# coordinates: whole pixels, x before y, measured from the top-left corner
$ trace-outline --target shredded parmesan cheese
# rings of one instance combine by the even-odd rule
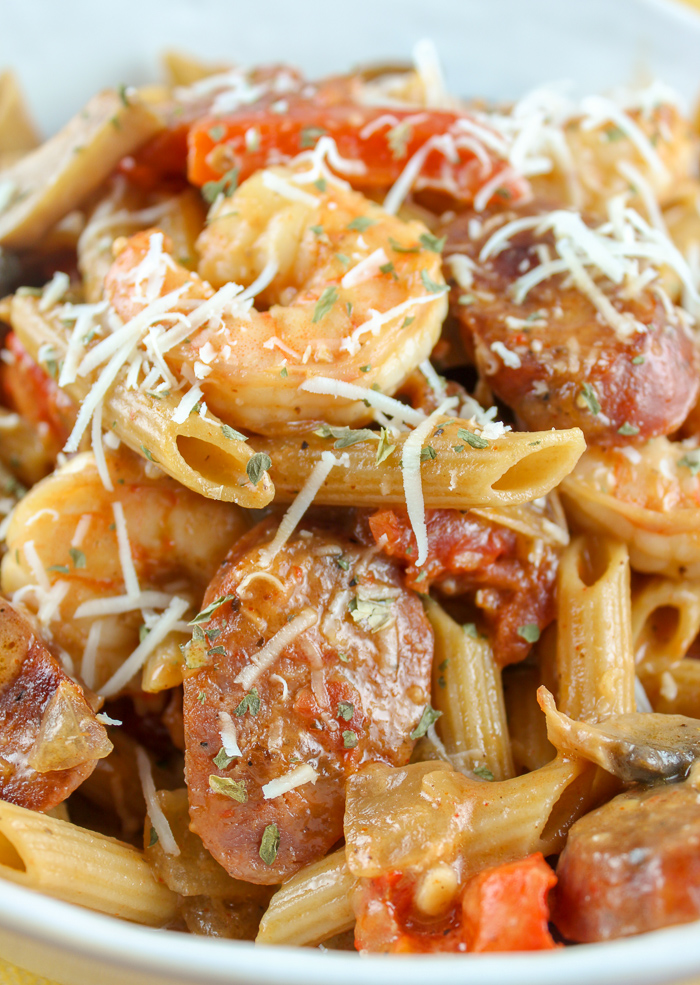
[[[320,201],[317,197],[305,191],[291,183],[279,175],[269,170],[262,171],[262,181],[264,186],[274,192],[289,200],[303,204],[314,209],[319,205]]]
[[[246,690],[250,689],[260,675],[270,668],[282,652],[288,646],[300,635],[317,623],[318,617],[316,612],[310,608],[306,608],[281,628],[255,656],[251,662],[238,673],[233,683],[241,684]]]
[[[42,296],[39,302],[38,307],[42,313],[47,311],[56,305],[62,298],[70,286],[70,277],[64,272],[56,271],[51,280],[47,283],[42,292]]]
[[[383,248],[379,248],[359,262],[345,274],[341,281],[341,288],[351,288],[363,283],[377,276],[380,272],[380,268],[388,263],[388,258]]]
[[[135,751],[139,776],[148,813],[151,823],[158,836],[159,842],[163,850],[168,856],[180,856],[180,849],[174,837],[168,821],[160,806],[156,793],[150,760],[146,752],[141,746],[137,744]]]
[[[268,567],[274,558],[287,541],[298,524],[333,468],[340,461],[329,451],[324,451],[312,470],[304,485],[290,505],[283,518],[271,543],[261,551],[259,563],[261,567]]]
[[[423,492],[420,471],[422,446],[435,424],[446,411],[455,407],[459,402],[457,397],[445,399],[436,410],[420,424],[415,429],[405,440],[402,455],[404,492],[409,519],[416,538],[418,549],[416,564],[420,567],[427,560],[428,543]]]
[[[119,557],[127,596],[136,596],[141,592],[131,552],[123,506],[121,502],[115,501],[112,506],[114,516]]]
[[[219,721],[222,746],[226,755],[232,758],[241,757],[242,753],[238,745],[236,732],[234,724],[230,714],[222,710],[218,716]]]
[[[350,400],[366,400],[372,407],[408,424],[417,425],[425,420],[425,415],[422,411],[414,409],[380,392],[353,384],[327,377],[318,376],[307,380],[300,385],[299,389],[312,393],[325,394]]]
[[[262,786],[262,790],[264,799],[269,800],[274,799],[295,788],[310,782],[315,785],[319,775],[311,765],[307,764],[303,764],[295,768],[285,775],[274,779]]]
[[[101,400],[96,407],[93,416],[91,428],[91,441],[97,469],[100,478],[104,487],[107,491],[112,492],[114,488],[108,468],[103,445],[102,424],[102,419],[103,405]]]
[[[195,385],[183,396],[172,414],[172,420],[179,425],[185,422],[197,404],[201,402],[203,398],[203,393],[199,385]]]
[[[122,665],[100,689],[98,693],[105,698],[113,696],[120,691],[143,666],[148,657],[162,640],[166,637],[189,608],[189,602],[176,596],[171,601],[166,610],[158,619],[144,639]]]

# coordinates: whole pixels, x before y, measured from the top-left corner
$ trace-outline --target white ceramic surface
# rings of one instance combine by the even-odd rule
[[[0,0],[0,66],[16,67],[40,123],[47,132],[59,126],[96,88],[121,82],[138,83],[154,76],[158,51],[173,45],[218,59],[246,62],[285,60],[300,64],[308,73],[338,71],[359,61],[409,56],[414,41],[430,36],[438,45],[451,87],[460,93],[511,97],[540,82],[570,78],[582,89],[594,90],[629,81],[641,72],[657,75],[678,88],[690,103],[700,91],[700,17],[668,0],[353,0],[345,6],[321,0],[151,0]],[[438,974],[443,985],[659,985],[700,973],[700,924],[687,925],[638,938],[541,954],[466,957],[360,958],[340,953],[268,948],[153,931],[112,920],[4,883],[0,884],[0,956],[67,985],[357,985],[421,985]]]

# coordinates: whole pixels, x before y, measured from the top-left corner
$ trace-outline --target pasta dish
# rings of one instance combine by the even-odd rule
[[[507,105],[450,95],[431,43],[420,42],[412,64],[378,66],[312,81],[285,64],[242,70],[168,53],[164,84],[101,91],[53,137],[40,144],[13,74],[0,75],[0,843],[0,878],[137,924],[226,938],[377,953],[535,951],[628,936],[699,919],[700,749],[700,198],[697,127],[663,83],[578,98],[563,86],[538,89]]]

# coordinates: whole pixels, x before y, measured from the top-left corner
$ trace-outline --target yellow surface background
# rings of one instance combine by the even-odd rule
[[[48,979],[37,976],[16,966],[11,965],[0,958],[0,985],[57,985]],[[683,0],[688,4],[696,9],[700,10],[700,0]],[[690,981],[677,984],[679,985],[700,985],[700,979],[694,979]],[[89,983],[87,982],[83,985],[98,985],[98,983]]]

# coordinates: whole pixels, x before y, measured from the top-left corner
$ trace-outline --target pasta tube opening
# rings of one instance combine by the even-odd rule
[[[507,469],[491,486],[492,491],[510,495],[515,500],[541,483],[544,476],[562,473],[572,467],[572,446],[567,443],[557,442],[548,447],[528,451],[524,447],[520,452],[522,457]]]

